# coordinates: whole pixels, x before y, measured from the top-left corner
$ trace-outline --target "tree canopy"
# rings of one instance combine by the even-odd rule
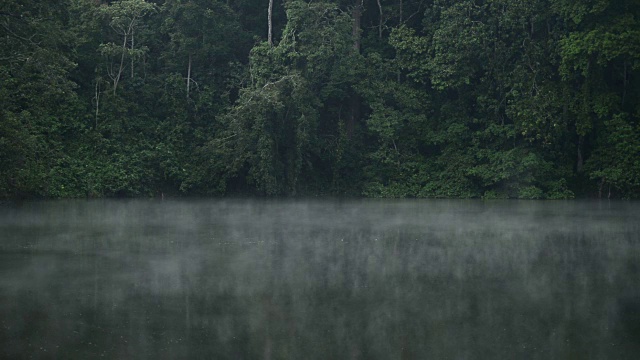
[[[640,192],[640,2],[636,0],[424,0],[280,1],[230,0],[60,0],[54,1],[6,0],[0,12],[0,197],[76,197],[180,195],[339,196],[559,199],[586,197],[638,198]]]

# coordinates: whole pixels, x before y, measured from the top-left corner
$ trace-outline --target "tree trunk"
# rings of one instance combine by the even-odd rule
[[[621,102],[621,107],[624,109],[625,102],[627,94],[628,76],[627,62],[625,61],[624,60],[623,69],[623,90]]]
[[[135,77],[134,76],[134,58],[135,57],[131,56],[131,78]],[[131,50],[135,50],[134,49],[134,33],[132,28],[131,35]],[[133,55],[133,51],[132,52]]]
[[[582,149],[584,138],[581,134],[579,137],[577,153],[577,162],[576,169],[578,173],[582,172],[583,168],[583,162]]]
[[[272,31],[272,18],[273,4],[273,0],[269,0],[268,15],[268,42],[269,46],[273,46]]]
[[[191,73],[192,61],[192,56],[193,55],[189,54],[188,65],[188,72],[187,76],[186,93],[188,99],[190,92]]]
[[[360,53],[361,43],[360,33],[361,29],[361,20],[363,4],[363,0],[356,0],[352,11],[353,21],[353,44],[354,52],[356,55]],[[351,113],[346,125],[347,137],[350,138],[354,132],[356,123],[359,122],[361,101],[359,96],[355,92],[351,95],[350,104]]]
[[[119,66],[117,75],[113,78],[113,84],[114,82],[113,90],[113,94],[115,95],[120,78],[122,74],[124,63],[124,59],[126,51],[126,45],[128,36],[125,34],[122,48],[122,52]]]
[[[377,0],[377,3],[379,11],[379,23],[378,25],[379,39],[382,39],[382,35],[383,17],[383,11],[382,6],[380,0]]]
[[[354,46],[354,50],[358,53],[360,52],[361,42],[360,36],[361,24],[362,9],[363,5],[363,0],[356,0],[352,11],[353,21],[353,30]]]
[[[606,178],[604,177],[602,177],[599,187],[598,196],[598,198],[602,198],[602,191],[604,186],[606,182]]]
[[[98,79],[96,79],[95,82],[95,110],[95,123],[94,130],[97,130],[98,126],[99,107],[100,101],[100,84]]]

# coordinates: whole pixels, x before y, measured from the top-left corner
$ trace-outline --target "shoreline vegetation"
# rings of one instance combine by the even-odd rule
[[[0,11],[0,199],[183,197],[278,197],[545,199],[636,199],[640,197],[640,2],[633,0],[426,0],[259,1],[255,0],[62,0],[54,2],[7,0]]]

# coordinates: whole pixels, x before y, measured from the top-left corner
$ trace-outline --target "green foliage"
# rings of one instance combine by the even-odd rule
[[[343,96],[347,89],[345,82],[350,80],[352,70],[351,31],[349,16],[333,4],[294,1],[287,4],[287,25],[283,31],[282,39],[273,47],[265,42],[256,45],[251,51],[250,62],[251,85],[241,90],[239,100],[226,117],[228,128],[212,141],[211,145],[233,138],[233,144],[224,160],[228,167],[226,171],[232,178],[246,174],[245,183],[260,194],[271,195],[297,194],[303,173],[312,173],[322,155],[323,142],[318,135],[319,120],[326,116],[323,112],[324,104]]]
[[[599,140],[599,145],[587,163],[590,178],[598,181],[602,190],[602,186],[611,186],[624,197],[637,197],[640,189],[640,126],[637,121],[631,121],[627,114],[617,114],[610,120],[604,122],[605,128],[604,134]]]
[[[10,1],[4,4],[0,21],[0,95],[0,181],[0,196],[47,196],[48,173],[54,162],[63,155],[63,147],[67,136],[74,133],[79,126],[75,119],[78,113],[78,106],[74,83],[67,76],[74,66],[69,51],[75,42],[64,29],[66,20],[65,8],[54,4],[34,2]]]
[[[634,0],[534,0],[365,2],[360,10],[351,2],[311,2],[296,0],[274,4],[274,44],[265,42],[267,4],[249,0],[236,1],[180,0],[58,1],[8,0],[0,13],[0,197],[154,196],[159,194],[360,195],[371,197],[419,197],[565,199],[580,196],[638,197],[640,193],[640,73],[640,4]]]

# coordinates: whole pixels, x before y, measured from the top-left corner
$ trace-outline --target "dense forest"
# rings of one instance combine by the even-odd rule
[[[3,0],[0,9],[0,197],[83,197],[185,195],[325,196],[563,199],[577,197],[637,198],[640,192],[640,0],[340,0],[336,1],[210,0]]]

